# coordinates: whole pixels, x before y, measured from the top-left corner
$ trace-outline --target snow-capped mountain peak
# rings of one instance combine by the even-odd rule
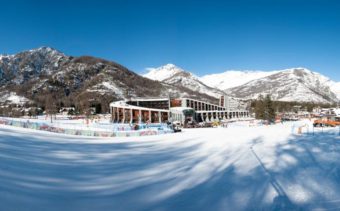
[[[206,75],[201,77],[200,80],[204,83],[212,87],[217,88],[223,90],[225,90],[229,88],[239,86],[256,79],[262,78],[278,72],[279,71],[269,71],[271,72],[263,71],[259,71],[247,70],[243,71],[233,70],[229,70],[222,73],[212,74]]]
[[[170,64],[170,63],[163,66],[156,68],[147,68],[148,72],[149,73],[144,74],[143,76],[150,79],[154,80],[161,81],[165,80],[173,76],[178,73],[182,72],[186,72],[184,70],[180,68],[173,64]]]
[[[313,72],[305,68],[292,68],[290,69],[286,69],[270,75],[250,81],[242,85],[230,88],[227,91],[235,96],[248,99],[254,99],[261,95],[265,95],[270,94],[275,100],[286,101],[315,102],[322,103],[337,102],[338,98],[332,89],[331,86],[334,82],[319,73]]]
[[[27,51],[32,53],[37,52],[55,52],[62,53],[54,48],[47,46],[43,46],[41,47],[29,50]]]
[[[195,91],[213,96],[217,98],[222,95],[227,93],[235,97],[249,99],[254,99],[261,95],[271,94],[274,100],[289,101],[318,102],[326,103],[329,102],[336,102],[340,97],[340,85],[327,77],[303,67],[299,67],[280,70],[268,71],[255,71],[251,70],[241,71],[232,70],[217,74],[212,74],[199,77],[172,64],[168,64],[161,67],[152,69],[144,76],[168,84],[185,87]]]
[[[161,81],[162,83],[176,86],[180,87],[184,87],[190,90],[211,96],[217,98],[226,93],[218,89],[208,86],[200,81],[199,77],[198,77],[190,72],[186,71],[179,67],[173,64],[168,64],[157,68],[149,68],[149,72],[143,76],[153,80]]]

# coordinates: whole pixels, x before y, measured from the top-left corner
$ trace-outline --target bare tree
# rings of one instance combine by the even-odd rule
[[[56,96],[52,94],[48,95],[47,94],[45,101],[45,108],[46,114],[50,115],[51,120],[51,124],[53,121],[53,115],[56,115],[57,111],[58,113],[57,107],[57,103]]]

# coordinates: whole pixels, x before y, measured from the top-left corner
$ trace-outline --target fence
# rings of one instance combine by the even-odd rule
[[[38,122],[31,122],[27,120],[23,121],[3,118],[0,118],[0,124],[7,125],[24,128],[39,130],[57,133],[72,135],[92,136],[97,137],[127,137],[138,136],[157,135],[171,133],[174,131],[162,124],[154,125],[140,125],[138,130],[134,130],[134,127],[129,125],[113,125],[113,128],[109,129],[101,130],[90,129],[86,128],[82,129],[78,129],[59,127],[54,125],[50,125],[46,123]]]

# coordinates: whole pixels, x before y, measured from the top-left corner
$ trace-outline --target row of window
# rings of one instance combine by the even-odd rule
[[[201,110],[207,111],[211,111],[216,110],[223,111],[227,109],[223,107],[221,107],[216,105],[208,104],[205,103],[192,100],[186,100],[186,107],[190,107],[196,110],[197,111],[203,111]]]

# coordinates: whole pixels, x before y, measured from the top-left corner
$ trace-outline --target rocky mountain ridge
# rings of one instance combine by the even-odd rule
[[[13,96],[18,99],[25,99],[24,103],[28,103],[40,107],[44,107],[50,103],[56,103],[55,107],[70,106],[75,106],[80,109],[91,106],[97,106],[104,112],[108,111],[109,103],[115,100],[119,100],[134,97],[166,97],[171,96],[175,97],[184,96],[196,98],[201,98],[210,101],[216,101],[216,99],[208,95],[193,91],[184,87],[179,87],[148,79],[137,74],[123,66],[114,62],[89,56],[82,56],[78,57],[68,56],[55,49],[48,47],[42,47],[40,48],[26,51],[13,55],[4,55],[0,56],[0,93],[1,105],[12,104],[16,104],[17,100],[13,100]]]
[[[157,75],[157,70],[161,70],[160,75],[162,75],[162,81],[169,81],[175,84],[174,82],[185,81],[186,86],[194,91],[198,91],[212,95],[211,92],[216,93],[216,96],[225,93],[236,98],[249,99],[255,99],[262,95],[270,94],[274,100],[283,101],[311,102],[320,103],[334,103],[339,101],[340,97],[340,83],[335,82],[328,78],[318,73],[309,70],[305,68],[294,68],[282,70],[268,71],[228,71],[218,74],[211,74],[200,77],[195,76],[193,80],[190,76],[194,74],[177,67],[175,72],[174,69],[175,65],[172,65],[170,70],[166,73],[166,69],[170,66],[169,64],[162,67],[152,69],[154,74],[150,75],[146,74],[145,76],[151,79],[157,80],[157,78],[152,78],[153,75]],[[207,89],[203,90],[198,87],[193,86],[193,84],[201,84]]]

